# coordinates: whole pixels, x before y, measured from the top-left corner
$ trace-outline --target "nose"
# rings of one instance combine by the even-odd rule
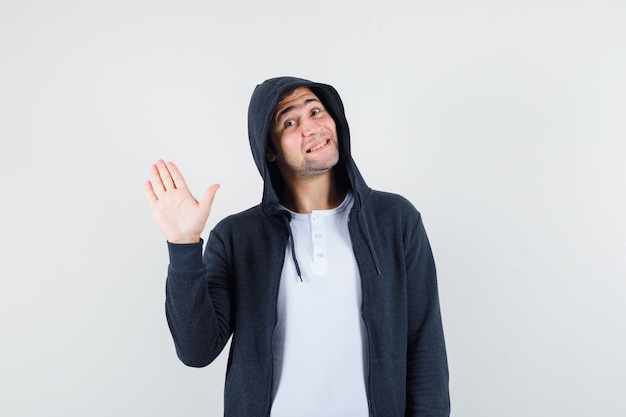
[[[302,132],[304,136],[308,136],[316,134],[321,130],[321,125],[317,122],[313,120],[310,120],[305,122],[302,126]]]

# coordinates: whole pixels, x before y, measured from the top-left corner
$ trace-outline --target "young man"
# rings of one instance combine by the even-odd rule
[[[404,197],[369,189],[351,157],[349,131],[341,99],[334,87],[289,76],[266,80],[255,89],[249,107],[249,138],[255,162],[264,180],[264,194],[260,205],[223,219],[211,233],[203,255],[201,235],[218,185],[211,186],[199,202],[193,198],[175,164],[158,161],[151,169],[152,179],[145,186],[158,225],[168,240],[170,262],[167,281],[166,313],[179,358],[189,366],[205,366],[216,358],[232,335],[225,387],[225,415],[250,417],[449,416],[448,372],[433,257],[419,213]]]

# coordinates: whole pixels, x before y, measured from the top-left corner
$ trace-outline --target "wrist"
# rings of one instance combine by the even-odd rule
[[[185,236],[183,237],[179,237],[171,239],[168,238],[167,241],[172,244],[196,244],[200,242],[202,237],[198,236]]]

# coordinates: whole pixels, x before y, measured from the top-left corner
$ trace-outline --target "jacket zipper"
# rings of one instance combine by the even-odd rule
[[[366,389],[368,409],[370,417],[375,417],[375,414],[373,410],[371,390],[371,368],[370,334],[368,324],[365,315],[366,295],[364,290],[365,286],[362,274],[359,267],[359,276],[361,283],[361,293],[362,299],[360,312],[363,322],[366,334],[365,340],[368,345],[367,348],[367,389]],[[352,243],[354,242],[353,229],[352,212],[349,218],[349,232]],[[357,259],[357,265],[359,264]],[[358,222],[358,215],[357,220]]]
[[[267,402],[265,416],[269,417],[271,411],[273,382],[274,362],[274,352],[273,347],[274,335],[277,322],[277,304],[278,294],[280,289],[280,285],[282,272],[278,277],[275,293],[273,298],[274,304],[274,314],[272,330],[270,340],[270,367],[268,388],[267,397]],[[287,247],[288,241],[285,241],[284,245],[283,254]],[[283,265],[285,261],[285,257],[283,255]],[[290,238],[288,236],[287,240]]]

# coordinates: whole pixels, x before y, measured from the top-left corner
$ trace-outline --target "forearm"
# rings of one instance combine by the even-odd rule
[[[441,321],[438,313],[433,313],[433,317],[428,319],[419,335],[409,345],[407,353],[407,411],[406,416],[417,417],[448,417],[450,412],[449,385],[449,377],[446,351]]]
[[[449,378],[446,349],[439,300],[436,269],[431,249],[423,225],[420,221],[413,236],[407,258],[408,273],[410,280],[408,287],[410,324],[407,354],[407,416],[416,417],[448,417],[450,412]]]
[[[187,365],[197,367],[205,366],[214,360],[220,353],[227,341],[230,334],[228,323],[219,319],[224,314],[219,314],[215,304],[220,305],[220,296],[219,291],[212,296],[208,290],[207,283],[208,270],[202,258],[202,242],[195,244],[188,244],[180,245],[168,243],[170,258],[166,288],[166,314],[168,323],[180,360]],[[222,290],[226,292],[223,296],[228,297],[227,290]],[[228,308],[227,303],[223,308]],[[213,298],[217,299],[215,303]]]

